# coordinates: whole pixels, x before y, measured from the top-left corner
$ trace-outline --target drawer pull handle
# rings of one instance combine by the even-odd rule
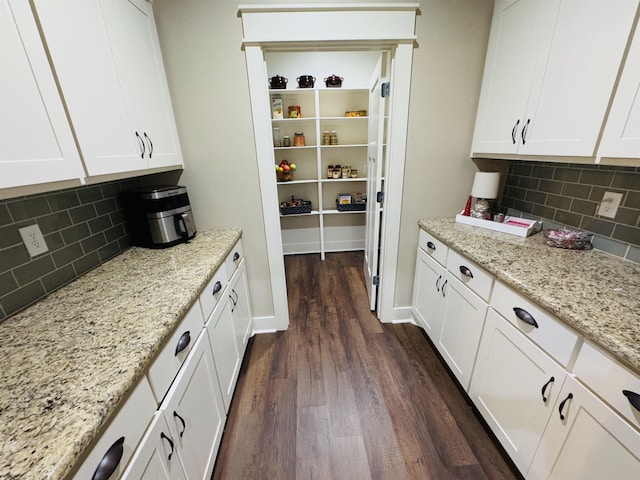
[[[446,285],[447,287],[448,280],[449,279],[445,280],[442,286],[442,296],[444,297],[446,296],[445,289]]]
[[[171,450],[167,457],[167,460],[170,461],[173,453],[174,451],[174,443],[169,437],[164,434],[164,432],[161,432],[160,437],[168,442],[171,448]]]
[[[241,255],[237,252],[235,252],[233,256],[233,261],[235,262],[239,260],[240,256]]]
[[[439,283],[441,281],[442,277],[442,275],[439,275],[438,279],[436,281],[436,288],[438,292],[440,292],[440,288]]]
[[[462,265],[458,267],[461,273],[462,274],[470,278],[474,278],[472,273],[471,270],[467,267]]]
[[[514,126],[511,133],[512,141],[512,142],[515,146],[516,142],[516,130],[520,122],[520,121],[518,118],[517,121]]]
[[[627,398],[631,404],[636,410],[640,411],[640,394],[627,390],[623,390],[622,392]]]
[[[107,451],[101,460],[92,477],[92,480],[108,480],[117,468],[123,455],[123,445],[125,438],[124,436],[116,440]]]
[[[436,247],[434,243],[430,241],[428,241],[427,244],[426,243],[428,249],[432,250],[436,250]]]
[[[144,159],[145,150],[145,146],[144,142],[142,138],[136,130],[135,134],[140,144],[141,156],[142,159]]]
[[[175,352],[175,356],[176,356],[186,348],[189,344],[191,340],[190,335],[190,331],[187,331],[183,333],[178,341]]]
[[[150,138],[147,134],[148,133],[144,132],[144,136],[147,141],[149,145],[149,156],[150,160],[152,158],[153,150],[153,144]]]
[[[530,123],[530,119],[527,119],[527,121],[523,128],[521,132],[522,144],[523,145],[525,145],[526,141],[526,136],[528,128]]]
[[[566,402],[574,397],[572,393],[569,393],[567,397],[560,403],[559,410],[560,419],[563,420],[565,420],[565,415],[563,414],[563,410]]]
[[[548,400],[548,399],[545,395],[547,389],[549,385],[555,381],[555,378],[552,376],[544,385],[542,388],[541,392],[543,401],[545,404]]]
[[[183,435],[186,430],[186,424],[183,418],[175,411],[173,411],[173,414],[174,418],[178,418],[180,421],[182,425],[182,431],[178,433],[180,437],[183,437]]]
[[[538,328],[538,324],[534,318],[530,313],[523,309],[522,308],[514,307],[513,309],[517,317],[525,323],[532,326],[536,328]]]
[[[220,281],[216,281],[216,282],[214,285],[212,293],[214,295],[221,291],[222,290],[222,286]]]

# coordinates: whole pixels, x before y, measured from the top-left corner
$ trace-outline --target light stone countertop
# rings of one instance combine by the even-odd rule
[[[36,478],[59,479],[68,473],[133,385],[141,378],[150,362],[190,307],[241,236],[240,229],[199,232],[191,242],[166,249],[155,250],[133,247],[27,309],[0,323],[0,360],[0,479]]]
[[[596,250],[569,250],[545,246],[542,233],[525,238],[458,223],[452,218],[440,219],[424,219],[419,221],[419,227],[484,268],[505,284],[519,292],[582,334],[585,338],[602,347],[635,372],[640,374],[640,265]]]

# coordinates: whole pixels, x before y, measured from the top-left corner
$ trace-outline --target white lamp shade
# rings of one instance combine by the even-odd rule
[[[496,199],[498,196],[500,181],[500,172],[476,172],[472,188],[471,195],[476,198]]]

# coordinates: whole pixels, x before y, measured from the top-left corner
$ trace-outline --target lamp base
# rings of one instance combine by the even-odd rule
[[[471,217],[476,218],[487,220],[491,220],[496,204],[495,199],[491,199],[479,198],[473,197],[471,210],[470,215]]]

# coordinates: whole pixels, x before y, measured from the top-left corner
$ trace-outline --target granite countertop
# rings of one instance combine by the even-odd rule
[[[129,391],[142,376],[146,368],[228,254],[241,235],[240,229],[200,232],[192,241],[166,249],[155,250],[133,247],[20,313],[0,323],[0,357],[2,361],[0,372],[0,478],[39,478],[58,479],[65,476]]]
[[[635,372],[640,374],[640,265],[610,255],[596,250],[569,250],[549,247],[544,244],[542,233],[525,238],[457,223],[452,218],[419,220],[419,227],[483,267],[499,280],[518,291],[582,334],[587,339],[602,347]]]

